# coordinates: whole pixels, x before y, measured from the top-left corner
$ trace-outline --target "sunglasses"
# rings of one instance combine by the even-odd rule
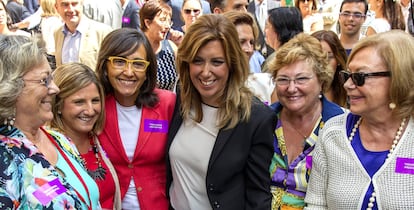
[[[351,78],[353,83],[358,86],[363,86],[365,82],[365,78],[372,77],[387,77],[391,76],[391,72],[389,71],[377,72],[367,73],[359,72],[351,73],[348,71],[347,71],[344,70],[339,73],[341,82],[344,83],[350,78]]]
[[[184,13],[188,15],[189,14],[194,13],[194,15],[198,15],[200,13],[200,9],[184,9]]]

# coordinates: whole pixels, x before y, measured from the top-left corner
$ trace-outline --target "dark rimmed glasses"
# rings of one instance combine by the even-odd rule
[[[145,61],[147,60],[136,59],[132,60],[121,57],[115,56],[109,56],[108,59],[110,62],[113,68],[123,70],[129,66],[130,65],[132,70],[135,72],[145,72],[150,63],[151,62]]]
[[[195,15],[201,14],[200,13],[201,10],[199,9],[184,9],[184,13],[188,15],[192,13]]]
[[[348,71],[344,70],[342,71],[340,71],[340,79],[342,83],[344,83],[350,78],[351,78],[353,83],[357,86],[363,86],[365,82],[365,78],[372,77],[389,77],[391,76],[391,72],[390,71],[374,72],[368,73],[358,72],[352,73]]]
[[[24,79],[23,80],[23,81],[28,82],[32,82],[37,83],[43,85],[47,87],[49,87],[49,86],[53,80],[53,78],[52,74],[48,74],[48,76],[46,78],[38,80]]]

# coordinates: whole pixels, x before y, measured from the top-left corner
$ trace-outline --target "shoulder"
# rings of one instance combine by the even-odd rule
[[[71,140],[69,139],[63,134],[57,131],[53,130],[49,128],[45,128],[46,132],[51,135],[53,139],[57,141],[58,145],[63,149],[64,149],[74,155],[78,155],[78,152],[75,146]]]
[[[167,90],[161,89],[156,88],[155,90],[154,88],[155,95],[156,93],[159,99],[159,102],[157,106],[162,106],[173,107],[175,106],[176,98],[176,94],[172,92]]]
[[[163,99],[174,99],[175,101],[176,95],[176,94],[168,90],[161,89],[157,88],[155,88],[154,91],[160,98],[160,102]]]
[[[271,108],[271,107],[265,104],[256,97],[253,97],[252,103],[251,114],[251,119],[265,120],[266,119],[272,119],[272,120],[276,118],[276,114],[275,113]]]

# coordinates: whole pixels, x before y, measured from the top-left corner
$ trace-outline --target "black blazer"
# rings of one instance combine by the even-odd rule
[[[226,130],[220,129],[209,161],[206,180],[206,185],[208,198],[213,209],[219,208],[225,210],[269,210],[271,206],[270,177],[269,168],[274,151],[273,147],[274,135],[274,130],[277,122],[275,113],[269,107],[265,105],[256,98],[253,99],[251,117],[249,121],[240,123],[234,128]],[[180,107],[180,100],[177,100],[172,122],[169,129],[167,147],[167,158],[166,162],[167,168],[167,196],[169,193],[169,189],[173,180],[169,156],[169,150],[172,142],[183,121],[179,111]],[[190,135],[188,138],[197,138]]]

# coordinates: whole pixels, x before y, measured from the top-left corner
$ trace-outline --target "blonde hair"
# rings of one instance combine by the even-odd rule
[[[393,112],[401,117],[414,116],[414,88],[413,90],[414,82],[414,38],[409,34],[400,30],[391,30],[391,31],[380,33],[364,38],[354,46],[348,59],[347,67],[358,52],[366,48],[373,48],[377,54],[381,59],[388,70],[391,71],[391,82],[389,92],[390,102],[396,103],[396,108],[392,110]]]
[[[292,64],[298,61],[306,61],[316,75],[318,79],[321,84],[322,92],[326,92],[330,87],[333,76],[331,68],[328,64],[327,53],[323,51],[319,40],[312,36],[304,33],[300,33],[294,37],[277,50],[276,56],[269,65],[269,69],[271,70],[273,79],[277,78],[278,71],[285,66]]]
[[[221,15],[215,14],[202,15],[192,26],[191,26],[178,50],[177,61],[177,68],[180,76],[181,94],[181,101],[182,105],[181,110],[184,119],[194,118],[196,122],[200,122],[203,118],[201,103],[201,96],[192,83],[189,72],[189,66],[194,60],[200,48],[212,41],[218,41],[222,44],[225,56],[225,60],[229,70],[229,77],[218,108],[218,128],[233,128],[241,121],[247,121],[250,117],[251,112],[252,94],[245,85],[249,72],[249,66],[244,53],[241,48],[235,27],[230,20]],[[196,112],[194,117],[189,114],[192,108]]]
[[[55,6],[56,3],[55,0],[41,0],[40,3],[40,5],[42,9],[43,13],[42,12],[41,17],[45,17],[58,16],[59,18],[59,14],[58,14],[56,9]]]
[[[63,107],[64,101],[65,99],[91,84],[94,84],[98,89],[101,106],[101,111],[96,122],[91,132],[94,134],[98,134],[103,129],[104,119],[105,118],[104,111],[104,92],[102,86],[95,73],[92,69],[85,65],[80,63],[68,63],[60,66],[53,72],[54,80],[55,84],[59,87],[60,91],[53,101],[52,106],[53,115],[54,115],[53,119],[50,123],[50,127],[64,133],[66,129],[62,120],[62,115],[58,113]]]

